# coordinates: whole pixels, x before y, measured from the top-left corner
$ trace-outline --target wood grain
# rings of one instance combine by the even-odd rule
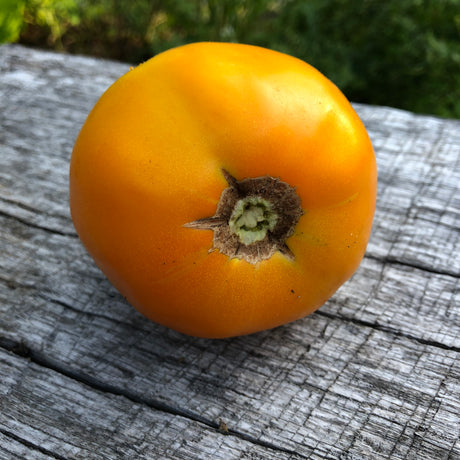
[[[148,321],[130,307],[112,287],[84,251],[73,228],[68,211],[68,165],[73,142],[87,114],[102,92],[130,67],[126,64],[44,52],[7,44],[0,51],[0,459],[20,458],[261,459],[460,459],[460,308],[458,283],[460,270],[460,122],[413,114],[385,107],[355,106],[368,129],[376,152],[379,175],[378,201],[373,232],[366,256],[356,274],[314,315],[274,330],[228,340],[206,340],[187,337]]]

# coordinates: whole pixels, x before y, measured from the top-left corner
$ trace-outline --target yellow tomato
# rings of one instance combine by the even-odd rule
[[[105,275],[136,309],[156,322],[190,335],[218,338],[252,333],[301,318],[317,309],[353,274],[363,257],[370,234],[376,198],[376,165],[372,146],[362,122],[338,88],[310,65],[290,56],[254,46],[222,43],[196,43],[166,51],[128,72],[106,91],[89,115],[77,139],[70,165],[70,203],[73,222],[83,243]]]

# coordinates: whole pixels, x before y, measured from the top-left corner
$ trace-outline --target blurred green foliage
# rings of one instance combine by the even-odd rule
[[[196,41],[225,41],[249,43],[279,50],[298,57],[315,66],[337,84],[350,100],[371,104],[388,105],[422,113],[432,113],[440,116],[460,118],[460,0],[165,0],[0,0],[0,41],[16,41],[28,45],[111,58],[136,64],[170,47]]]
[[[23,23],[23,17],[25,4],[25,0],[0,0],[0,43],[13,41],[17,40],[21,31]]]

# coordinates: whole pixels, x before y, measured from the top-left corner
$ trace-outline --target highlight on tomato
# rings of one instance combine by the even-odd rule
[[[377,178],[375,156],[366,129],[343,94],[331,81],[305,62],[279,52],[248,45],[224,43],[196,43],[167,50],[126,73],[104,93],[87,118],[76,141],[70,163],[70,205],[73,222],[83,244],[110,281],[132,305],[151,320],[192,336],[220,338],[247,334],[274,327],[304,317],[323,305],[360,265],[370,234],[375,206]]]

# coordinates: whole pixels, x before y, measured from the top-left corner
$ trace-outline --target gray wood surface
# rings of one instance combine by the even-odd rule
[[[316,313],[295,323],[249,336],[223,340],[206,340],[184,336],[148,321],[126,303],[96,267],[79,242],[70,219],[68,207],[68,167],[72,146],[85,117],[104,90],[130,67],[126,64],[55,54],[9,45],[0,47],[0,459],[348,459],[460,459],[460,205],[460,122],[413,114],[389,108],[355,105],[368,129],[376,152],[379,171],[378,202],[373,232],[366,256],[356,274]]]

